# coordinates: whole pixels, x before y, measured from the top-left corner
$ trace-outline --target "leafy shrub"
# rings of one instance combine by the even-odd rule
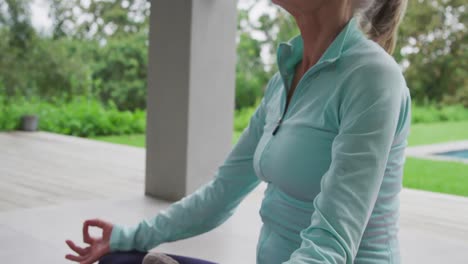
[[[442,106],[438,106],[434,104],[427,103],[424,105],[420,105],[412,104],[412,124],[421,123],[430,123],[450,121],[468,121],[468,108],[464,108],[463,105]],[[248,125],[250,119],[259,103],[258,99],[254,107],[246,107],[235,111],[234,131],[238,132],[242,132],[244,128]]]
[[[468,109],[463,107],[463,105],[439,106],[432,104],[426,104],[422,105],[412,105],[412,123],[428,123],[450,121],[461,121],[468,120]]]
[[[251,117],[254,113],[256,107],[246,107],[235,111],[234,128],[234,130],[238,132],[242,132],[244,129],[249,123]]]
[[[140,134],[145,132],[146,124],[146,112],[138,109],[134,111],[122,111],[110,100],[105,107],[98,99],[88,99],[84,97],[78,97],[68,102],[54,98],[45,101],[35,98],[28,100],[23,97],[13,98],[5,98],[0,92],[0,131],[9,131],[18,129],[21,116],[27,114],[36,114],[40,117],[39,126],[40,130],[63,134],[85,137],[131,134]],[[414,104],[412,107],[412,123],[428,123],[450,121],[468,121],[468,110],[461,105],[457,105],[440,107],[434,104],[427,104],[423,105],[418,105]],[[258,98],[253,106],[235,110],[234,129],[236,133],[241,133],[247,126],[260,102]]]
[[[2,108],[0,112],[0,130],[13,130],[18,129],[20,119],[22,115],[29,114],[36,114],[40,117],[39,126],[40,130],[63,134],[85,137],[110,135],[133,134],[143,133],[145,130],[146,113],[142,110],[128,111],[119,111],[114,103],[110,102],[108,106],[104,107],[99,101],[93,99],[91,100],[81,97],[75,99],[69,102],[56,101],[52,103],[41,101],[37,98],[29,100],[22,98],[16,98],[13,100],[6,100],[0,96],[0,104]]]

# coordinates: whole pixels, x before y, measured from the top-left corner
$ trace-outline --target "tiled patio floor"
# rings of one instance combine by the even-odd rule
[[[45,133],[0,133],[0,263],[49,263],[67,263],[63,257],[68,252],[64,240],[70,238],[80,241],[81,223],[86,218],[101,217],[122,224],[133,224],[144,218],[150,217],[170,204],[143,196],[144,162],[144,150],[135,148]],[[403,263],[468,263],[468,198],[404,189],[401,196],[401,239]],[[222,263],[255,263],[255,248],[261,223],[258,212],[265,186],[261,185],[251,193],[227,222],[211,232],[189,239],[161,245],[155,250],[210,259]]]
[[[145,153],[144,149],[67,136],[41,132],[34,133],[20,132],[0,133],[0,212],[18,208],[33,208],[46,205],[61,204],[68,201],[104,199],[110,199],[116,197],[136,195],[143,193]]]

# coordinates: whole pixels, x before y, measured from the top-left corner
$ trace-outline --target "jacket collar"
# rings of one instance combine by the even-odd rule
[[[357,18],[353,16],[326,50],[319,60],[316,65],[326,62],[333,62],[339,59],[344,51],[350,47],[359,38],[364,36],[359,28]],[[283,77],[294,73],[296,64],[302,60],[303,52],[303,40],[300,34],[294,37],[287,42],[281,42],[278,47],[277,52],[277,62],[280,73]]]

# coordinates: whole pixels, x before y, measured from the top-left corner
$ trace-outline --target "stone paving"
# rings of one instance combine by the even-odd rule
[[[171,203],[143,196],[145,150],[143,149],[47,133],[16,133],[0,133],[0,255],[1,263],[27,264],[32,263],[67,263],[63,256],[69,252],[64,242],[65,238],[81,241],[81,224],[84,219],[98,217],[122,224],[134,224],[144,218],[150,218]],[[468,198],[408,189],[404,189],[401,194],[400,234],[403,263],[423,263],[427,264],[446,263],[468,263]],[[261,224],[258,212],[265,187],[262,183],[242,203],[234,215],[224,224],[212,231],[196,237],[159,246],[154,250],[203,258],[227,264],[242,263],[255,263],[255,248]],[[418,152],[410,148],[410,154]]]

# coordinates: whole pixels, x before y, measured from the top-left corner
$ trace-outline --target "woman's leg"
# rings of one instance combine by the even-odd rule
[[[104,256],[100,259],[99,264],[141,264],[145,256],[146,256],[147,252],[131,251],[127,252],[116,252],[108,254]],[[163,253],[172,258],[181,264],[217,264],[217,263],[199,259],[182,256]]]
[[[115,252],[108,254],[104,256],[100,259],[99,264],[141,264],[143,260],[143,259],[147,253],[145,252],[134,251],[131,251],[127,252]]]
[[[217,263],[204,260],[193,258],[171,254],[163,253],[171,257],[177,261],[181,264],[217,264]]]

